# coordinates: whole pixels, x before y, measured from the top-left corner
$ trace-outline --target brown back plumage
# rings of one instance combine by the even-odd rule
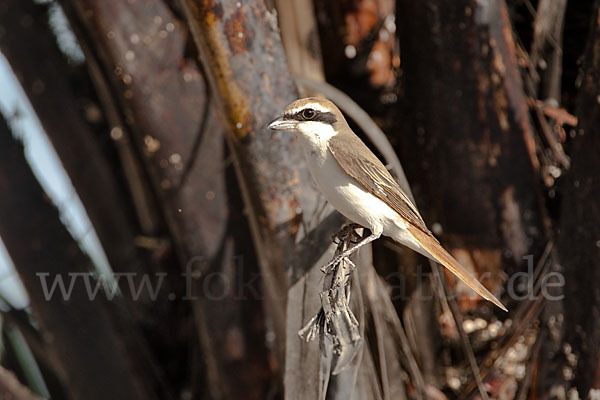
[[[317,102],[332,110],[337,119],[335,126],[337,134],[328,141],[328,148],[342,169],[370,193],[380,199],[401,216],[406,221],[424,232],[430,233],[417,209],[383,164],[362,141],[351,130],[341,112],[334,104],[326,99],[313,99],[303,103],[303,106],[312,102]]]

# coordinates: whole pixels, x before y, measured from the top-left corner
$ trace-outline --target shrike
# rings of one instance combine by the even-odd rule
[[[339,109],[331,101],[321,98],[306,98],[295,101],[285,108],[283,115],[270,123],[268,127],[273,130],[293,131],[298,137],[304,152],[309,168],[318,188],[332,206],[350,220],[370,230],[372,234],[338,256],[334,262],[348,256],[360,248],[384,235],[443,265],[481,296],[506,311],[506,307],[444,249],[426,226],[418,211],[382,163],[356,135],[350,128]]]

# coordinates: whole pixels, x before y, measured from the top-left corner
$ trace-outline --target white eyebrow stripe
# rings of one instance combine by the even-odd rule
[[[300,107],[290,110],[290,114],[294,114],[302,110],[309,108],[311,108],[317,111],[325,113],[326,112],[330,112],[332,111],[328,109],[317,103],[307,103]]]

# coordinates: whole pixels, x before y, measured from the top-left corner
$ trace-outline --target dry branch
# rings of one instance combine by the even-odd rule
[[[275,0],[280,30],[281,38],[285,51],[290,71],[293,76],[306,78],[316,81],[323,82],[325,78],[323,70],[323,63],[320,42],[319,44],[316,17],[312,0]],[[300,88],[302,97],[306,97],[312,93],[319,93],[314,90],[307,91]]]
[[[0,234],[29,295],[32,310],[41,327],[46,349],[58,363],[56,372],[67,392],[75,399],[155,399],[151,380],[144,381],[144,366],[136,365],[132,352],[118,330],[113,326],[109,314],[113,305],[103,302],[100,296],[94,301],[90,301],[83,282],[74,282],[70,298],[66,302],[58,292],[48,299],[42,290],[40,274],[44,274],[49,284],[58,276],[63,277],[67,286],[74,273],[84,274],[92,272],[92,265],[62,224],[57,211],[50,203],[30,169],[24,157],[22,146],[14,140],[5,121],[0,120],[0,191],[10,196],[0,196]]]
[[[561,98],[562,60],[562,39],[564,19],[567,1],[565,0],[541,0],[538,5],[534,23],[534,34],[531,52],[530,53],[530,62],[533,68],[539,68],[538,75],[541,79],[537,83],[536,97],[540,98],[545,101],[551,101],[556,105],[560,104]]]
[[[144,266],[133,244],[135,233],[134,222],[127,211],[130,205],[120,189],[112,167],[101,150],[101,141],[97,138],[80,110],[82,99],[76,96],[70,82],[69,67],[57,45],[54,35],[48,25],[46,7],[37,5],[32,1],[8,0],[0,11],[0,21],[4,34],[0,36],[0,48],[10,63],[35,110],[36,114],[59,156],[82,202],[114,270],[144,272]],[[24,20],[32,23],[20,23]]]
[[[337,375],[348,366],[361,348],[363,342],[359,330],[359,324],[350,307],[350,299],[352,286],[351,277],[357,266],[347,257],[341,259],[339,263],[332,265],[330,269],[323,271],[326,275],[323,284],[323,291],[319,293],[321,300],[321,308],[317,313],[298,333],[300,337],[308,342],[319,338],[322,359],[320,364],[328,366],[326,373],[329,374],[331,368],[331,373]],[[361,240],[355,230],[358,226],[354,224],[344,226],[334,237],[333,241],[338,245],[333,259]],[[360,283],[355,281],[355,285]]]

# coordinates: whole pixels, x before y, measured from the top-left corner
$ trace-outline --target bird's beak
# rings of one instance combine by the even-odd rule
[[[278,131],[285,130],[293,130],[296,126],[297,121],[293,120],[287,120],[280,116],[268,124],[268,128],[272,130]]]

